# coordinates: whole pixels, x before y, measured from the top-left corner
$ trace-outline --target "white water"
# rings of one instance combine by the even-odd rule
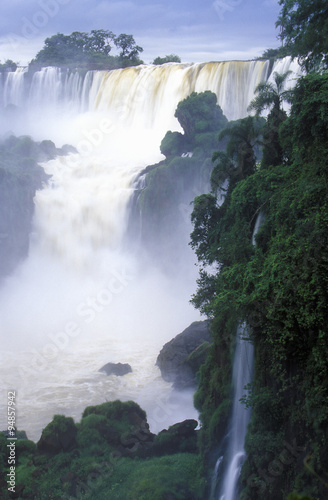
[[[1,82],[5,120],[1,125],[1,133],[29,134],[36,140],[53,139],[58,147],[69,142],[77,147],[79,154],[53,160],[44,165],[46,172],[52,175],[52,181],[35,196],[35,217],[29,257],[0,290],[0,332],[2,344],[0,374],[1,388],[0,428],[6,428],[6,390],[17,390],[17,427],[26,430],[31,439],[38,439],[42,429],[56,413],[71,415],[78,421],[85,406],[115,399],[134,399],[146,410],[153,432],[183,419],[197,417],[190,394],[175,394],[154,365],[161,346],[199,317],[189,304],[189,299],[195,288],[196,270],[193,265],[193,257],[186,245],[185,261],[190,260],[189,273],[177,270],[174,281],[147,265],[122,244],[127,222],[128,202],[133,192],[133,183],[142,168],[161,159],[159,144],[167,130],[181,130],[173,115],[178,102],[193,91],[213,90],[217,93],[219,102],[228,117],[234,119],[244,116],[257,84],[267,77],[268,62],[231,62],[188,65],[170,64],[163,67],[143,67],[107,72],[89,72],[84,78],[76,73],[66,73],[54,68],[46,68],[30,78],[24,70],[19,70]],[[130,363],[134,372],[119,378],[98,373],[98,369],[109,361]]]
[[[245,458],[244,442],[250,417],[250,409],[248,409],[239,401],[245,393],[244,387],[252,381],[253,359],[253,347],[250,341],[244,339],[243,336],[247,335],[245,329],[242,325],[237,331],[233,370],[233,377],[234,395],[230,428],[229,443],[227,453],[227,460],[228,466],[225,472],[224,478],[221,489],[220,500],[236,500],[237,485],[242,465]]]

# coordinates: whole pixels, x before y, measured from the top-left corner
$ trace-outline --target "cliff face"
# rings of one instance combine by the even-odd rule
[[[212,165],[211,159],[214,151],[225,146],[226,141],[218,141],[218,133],[228,122],[221,109],[216,103],[217,99],[214,93],[209,91],[200,93],[195,92],[179,103],[175,113],[185,133],[167,131],[161,143],[161,152],[166,158],[158,164],[149,166],[141,173],[130,211],[129,238],[138,241],[142,248],[147,254],[147,259],[155,260],[156,264],[170,272],[184,267],[190,238],[192,203],[195,197],[209,190],[210,186],[209,182]]]
[[[0,144],[0,280],[12,273],[15,267],[28,255],[29,241],[34,211],[34,197],[37,190],[42,188],[43,183],[47,181],[48,177],[38,162],[46,161],[58,155],[66,152],[65,148],[58,150],[50,140],[37,143],[27,136],[19,137],[10,136]]]

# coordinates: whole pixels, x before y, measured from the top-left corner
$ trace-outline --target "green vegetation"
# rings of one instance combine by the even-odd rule
[[[159,57],[156,57],[152,63],[152,64],[156,65],[160,65],[171,62],[180,63],[181,63],[181,59],[178,55],[172,54],[162,57],[158,56]]]
[[[328,64],[328,6],[326,0],[280,0],[279,3],[282,7],[276,26],[281,28],[280,38],[284,44],[285,50],[300,62],[307,71],[316,70],[322,66],[327,68]]]
[[[281,47],[273,49],[272,48],[265,50],[263,54],[258,58],[256,59],[261,60],[275,60],[280,58],[284,58],[287,54],[288,55],[284,47]]]
[[[46,39],[43,48],[31,62],[29,67],[33,69],[46,66],[54,66],[67,68],[104,69],[106,70],[143,64],[138,55],[144,50],[137,45],[132,35],[122,34],[116,36],[113,32],[106,30],[93,30],[89,33],[81,32],[74,32],[70,35],[66,35],[59,33]],[[110,55],[114,45],[119,51],[119,55]]]
[[[160,148],[162,153],[168,158],[181,155],[188,152],[192,152],[203,156],[217,148],[217,141],[218,133],[228,122],[221,109],[217,104],[217,97],[212,91],[206,91],[201,93],[194,92],[179,103],[174,115],[178,120],[183,130],[183,134],[179,132],[174,132],[168,131],[162,141]]]
[[[328,273],[328,168],[327,164],[328,142],[328,74],[311,73],[299,80],[292,95],[282,87],[287,75],[275,75],[276,87],[260,85],[250,108],[260,113],[266,105],[272,108],[262,130],[261,123],[250,117],[228,125],[218,136],[229,138],[225,154],[221,151],[213,155],[215,163],[211,176],[211,192],[195,198],[192,219],[194,227],[190,240],[201,265],[198,289],[192,300],[195,306],[212,319],[213,346],[201,373],[199,388],[195,396],[195,404],[201,412],[202,427],[200,445],[206,464],[212,465],[212,453],[226,433],[231,401],[231,367],[237,325],[244,321],[248,324],[250,337],[255,347],[255,376],[244,401],[253,411],[246,441],[247,459],[243,467],[241,499],[268,499],[285,498],[293,490],[309,498],[321,499],[327,497],[328,451],[328,337],[327,333],[328,315],[327,277]],[[262,214],[262,225],[256,237],[256,248],[250,243],[258,214]],[[290,117],[280,109],[283,96],[292,102]],[[260,162],[256,153],[258,142],[262,142],[263,155]],[[218,197],[223,188],[226,194],[222,205]],[[294,493],[289,498],[303,498]]]
[[[194,445],[192,452],[173,450],[174,442],[170,445],[170,454],[166,456],[160,448],[163,437],[154,444],[157,437],[150,433],[144,411],[134,402],[114,401],[100,405],[86,408],[79,424],[75,424],[71,418],[60,415],[56,415],[43,431],[37,446],[26,439],[16,441],[18,463],[16,467],[16,498],[20,500],[27,499],[56,499],[91,498],[97,500],[108,498],[115,500],[176,500],[199,500],[203,499],[204,481],[198,472],[201,468],[200,456],[195,452]],[[0,432],[0,456],[1,486],[4,500],[9,499],[5,479],[7,471],[7,462],[6,438]],[[185,439],[185,450],[190,449],[190,436],[176,435],[182,448]],[[174,433],[166,433],[168,437],[174,440]]]
[[[194,144],[197,135],[207,133],[214,132],[215,134],[228,122],[221,109],[217,104],[217,97],[212,91],[206,91],[199,94],[195,92],[179,103],[175,112],[175,116],[183,129],[186,141],[192,145]]]
[[[175,266],[179,265],[177,236],[182,228],[178,218],[185,215],[180,204],[197,191],[205,193],[195,198],[193,203],[191,244],[199,260],[200,274],[193,304],[211,320],[213,345],[205,347],[208,354],[200,370],[200,380],[194,403],[201,413],[202,430],[197,434],[200,456],[196,451],[194,433],[174,449],[176,428],[155,437],[150,433],[144,411],[134,403],[115,402],[87,408],[79,424],[64,416],[56,416],[45,429],[37,446],[26,440],[17,441],[19,453],[17,498],[98,498],[150,500],[207,498],[206,481],[200,476],[205,469],[210,477],[218,448],[226,434],[231,408],[231,374],[237,325],[245,321],[255,349],[255,374],[242,403],[253,409],[245,444],[247,455],[241,474],[241,500],[273,500],[284,498],[291,500],[320,500],[327,497],[328,483],[328,178],[328,72],[312,72],[300,78],[292,94],[284,86],[288,74],[274,74],[274,85],[260,84],[250,108],[257,115],[228,123],[211,92],[193,94],[179,104],[175,114],[184,132],[167,132],[160,149],[167,159],[147,168],[146,186],[140,190],[138,200],[142,221],[140,233],[160,262],[176,257]],[[278,21],[287,49],[309,69],[327,66],[327,5],[322,1],[281,0],[282,12]],[[0,172],[0,187],[6,197],[7,186],[23,184],[14,155],[27,157],[34,146],[27,137],[7,144]],[[7,471],[5,438],[0,434],[0,470],[2,479]],[[252,236],[259,214],[263,221],[252,245]],[[283,99],[291,103],[290,116],[282,109]],[[33,162],[28,162],[34,173],[33,184],[39,173]],[[258,116],[267,107],[270,111],[266,121]],[[13,195],[13,210],[23,197]],[[107,57],[110,51],[100,44],[100,51]],[[168,233],[173,241],[169,249]],[[3,478],[0,486],[6,491]],[[127,57],[123,47],[121,57]]]
[[[273,75],[274,83],[263,82],[259,84],[255,90],[256,96],[248,107],[248,111],[255,111],[258,117],[265,109],[270,109],[266,124],[263,130],[263,149],[262,168],[269,166],[278,165],[282,163],[283,159],[283,150],[280,144],[279,131],[279,125],[288,117],[283,108],[284,101],[290,104],[292,103],[293,90],[285,89],[286,84],[291,72],[288,71],[280,75],[275,72]]]
[[[0,73],[5,72],[11,72],[16,71],[17,67],[17,64],[13,61],[9,59],[4,62],[6,63],[0,63]]]
[[[138,198],[138,207],[142,216],[132,221],[131,226],[140,228],[139,234],[146,247],[152,251],[150,257],[155,258],[157,263],[171,269],[177,269],[184,263],[179,260],[183,253],[179,251],[188,243],[189,235],[185,232],[186,220],[190,219],[190,203],[196,194],[208,188],[210,173],[212,168],[211,157],[218,145],[218,137],[219,132],[228,122],[217,102],[216,95],[209,91],[199,93],[194,92],[178,104],[175,115],[183,129],[183,133],[169,131],[163,139],[160,148],[166,159],[155,165],[147,167],[146,187],[140,191]],[[224,138],[219,144],[222,148],[226,142]]]

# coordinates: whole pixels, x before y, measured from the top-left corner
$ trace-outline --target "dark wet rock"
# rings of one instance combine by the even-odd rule
[[[131,366],[127,363],[113,363],[109,362],[100,369],[99,372],[103,372],[107,374],[107,375],[111,375],[122,376],[128,373],[132,372],[132,370]]]
[[[156,363],[160,368],[163,379],[169,382],[172,382],[175,388],[180,389],[195,387],[197,383],[197,379],[196,375],[201,365],[205,362],[212,340],[209,325],[209,321],[199,321],[193,323],[181,333],[164,345],[157,359]]]

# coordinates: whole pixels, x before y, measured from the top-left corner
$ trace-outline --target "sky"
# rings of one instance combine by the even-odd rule
[[[74,0],[0,0],[0,63],[10,58],[21,65],[26,65],[43,47],[45,38],[58,33],[70,34],[74,31],[89,32],[94,29],[104,29],[112,31],[117,35],[121,33],[132,34],[137,44],[145,49],[140,57],[146,64],[151,63],[155,57],[174,53],[180,56],[182,62],[199,62],[252,59],[261,55],[266,49],[279,47],[278,30],[274,27],[280,11],[278,0],[165,0]]]

